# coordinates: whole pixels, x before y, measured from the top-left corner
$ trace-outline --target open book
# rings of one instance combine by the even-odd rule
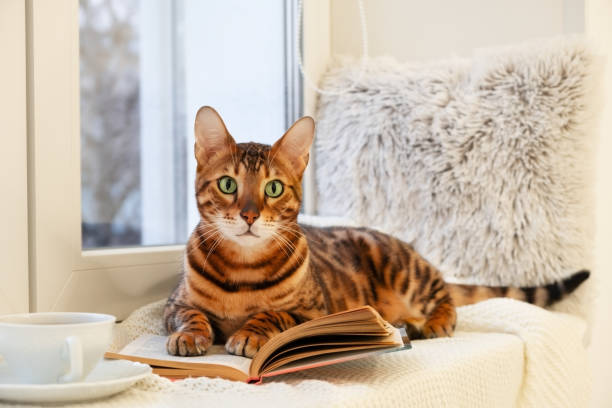
[[[213,345],[204,356],[192,357],[170,356],[166,351],[166,336],[146,335],[141,336],[116,353],[106,352],[105,358],[132,360],[148,364],[153,367],[153,372],[170,378],[179,378],[203,376],[223,378],[259,384],[263,378],[347,361],[365,357],[384,352],[410,348],[410,343],[404,330],[395,328],[381,318],[377,312],[368,305],[311,320],[287,330],[271,338],[259,351],[253,359],[228,354],[222,345]]]

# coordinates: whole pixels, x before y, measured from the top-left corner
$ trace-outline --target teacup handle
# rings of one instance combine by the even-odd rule
[[[70,336],[65,339],[65,345],[63,357],[69,361],[69,371],[58,379],[60,383],[64,383],[77,381],[81,379],[83,372],[83,355],[81,342],[78,337]]]

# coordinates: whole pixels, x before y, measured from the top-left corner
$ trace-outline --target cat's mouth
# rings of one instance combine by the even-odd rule
[[[251,236],[259,238],[259,236],[255,234],[254,234],[250,229],[245,232],[241,234],[237,235],[238,236]]]

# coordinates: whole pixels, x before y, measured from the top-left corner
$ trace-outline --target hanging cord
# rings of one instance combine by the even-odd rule
[[[297,30],[295,46],[299,69],[303,77],[305,83],[311,88],[320,94],[325,95],[341,95],[350,91],[353,90],[360,81],[365,71],[365,67],[368,57],[367,51],[368,47],[366,21],[363,0],[356,0],[358,5],[360,16],[362,40],[362,55],[359,74],[356,80],[354,80],[351,86],[339,91],[330,91],[319,88],[311,79],[307,74],[304,68],[301,52],[301,37],[303,25],[303,0],[298,0]]]

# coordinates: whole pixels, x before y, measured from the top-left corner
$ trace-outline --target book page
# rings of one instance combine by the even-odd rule
[[[404,341],[405,333],[405,328],[399,329],[391,327],[392,333],[387,336],[381,336],[366,338],[362,336],[347,337],[338,339],[343,341],[333,341],[337,336],[327,336],[310,338],[308,343],[301,340],[294,341],[280,348],[265,361],[263,366],[259,366],[256,361],[252,364],[250,373],[252,377],[256,369],[261,373],[273,371],[294,361],[304,361],[315,356],[319,356],[326,360],[334,360],[334,357],[329,358],[323,356],[331,354],[335,355],[356,354],[363,353],[363,350],[370,349],[391,349],[399,347],[406,348],[410,348],[410,344],[407,338]]]
[[[120,350],[118,354],[140,357],[151,359],[178,362],[191,364],[208,364],[228,366],[247,374],[252,360],[246,357],[231,355],[227,353],[223,345],[213,345],[208,349],[206,354],[202,356],[186,357],[169,355],[166,350],[166,336],[153,335],[147,334],[139,337]]]
[[[273,337],[262,347],[254,358],[254,362],[251,368],[251,374],[258,372],[270,355],[274,354],[277,349],[288,343],[300,338],[307,338],[320,335],[331,334],[338,336],[342,335],[357,336],[355,335],[372,336],[386,336],[390,335],[394,332],[395,328],[381,318],[377,311],[369,306],[363,306],[357,308],[343,311],[333,314],[314,319],[288,329],[281,333]]]
[[[358,349],[346,350],[343,352],[336,352],[328,354],[318,354],[295,361],[277,365],[279,367],[273,368],[269,371],[262,373],[261,377],[268,377],[300,371],[354,360],[373,356],[391,352],[395,352],[410,349],[411,345],[407,344],[405,345],[383,349]],[[257,381],[257,378],[250,378],[251,382]]]

